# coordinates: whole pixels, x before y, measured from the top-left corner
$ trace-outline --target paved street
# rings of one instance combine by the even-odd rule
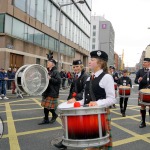
[[[58,150],[52,145],[60,139],[63,133],[61,127],[61,120],[58,118],[56,123],[39,126],[38,123],[42,121],[43,115],[43,110],[40,105],[41,97],[34,97],[24,96],[24,98],[17,98],[9,92],[8,93],[9,100],[0,100],[0,116],[3,120],[4,124],[4,133],[2,139],[0,139],[0,150],[49,150]],[[127,113],[126,111],[127,117],[122,117],[120,113],[119,104],[116,109],[111,109],[111,114],[112,120],[111,124],[112,126],[112,130],[113,142],[114,150],[149,150],[150,144],[150,124],[149,120],[148,111],[147,112],[146,123],[148,127],[141,129],[138,127],[140,122],[140,108],[137,104],[138,90],[138,86],[133,84],[132,92],[128,104]],[[59,102],[65,102],[68,94],[68,90],[61,90]],[[68,150],[72,150],[76,148],[68,148]],[[134,79],[134,75],[131,75],[131,78]],[[80,148],[77,149],[81,150]]]

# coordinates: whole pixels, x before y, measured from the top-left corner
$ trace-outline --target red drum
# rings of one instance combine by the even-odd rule
[[[128,86],[119,86],[119,96],[122,97],[129,97],[130,95],[130,87]]]
[[[140,98],[140,102],[139,100],[140,104],[146,105],[150,105],[150,89],[141,89],[140,92],[139,96]]]
[[[64,129],[64,133],[63,144],[67,146],[74,147],[87,147],[102,146],[107,144],[108,142],[109,144],[109,134],[107,133],[108,129],[108,126],[106,112],[105,108],[95,107],[79,107],[73,108],[73,104],[67,104],[67,102],[63,103],[58,106],[58,110],[60,113],[61,118]]]
[[[116,91],[117,89],[117,83],[114,83],[114,87]]]

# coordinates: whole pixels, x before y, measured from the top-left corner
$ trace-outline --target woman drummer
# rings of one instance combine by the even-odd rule
[[[83,99],[83,94],[84,88],[86,81],[89,76],[87,74],[84,69],[84,67],[81,60],[74,60],[72,64],[73,72],[74,70],[74,75],[73,82],[71,84],[69,95],[67,99],[67,100],[74,101],[78,101]],[[66,146],[62,144],[62,141],[56,144],[54,144],[54,146],[60,149],[65,149],[66,147]]]
[[[131,79],[127,76],[128,71],[126,69],[124,70],[123,71],[123,76],[119,78],[118,82],[117,83],[118,86],[125,86],[132,87],[132,83]],[[120,99],[120,111],[122,115],[122,117],[125,117],[127,115],[125,114],[126,110],[128,101],[128,97],[121,96]]]
[[[116,103],[115,95],[114,82],[112,77],[109,73],[108,75],[108,70],[107,66],[108,56],[104,51],[98,50],[97,51],[93,51],[90,53],[91,57],[90,61],[89,62],[89,67],[92,71],[92,76],[88,78],[85,85],[84,98],[80,101],[79,101],[81,105],[87,105],[90,107],[94,106],[98,106],[105,107],[107,111],[108,120],[109,120],[108,124],[109,130],[108,132],[110,136],[110,141],[107,145],[100,147],[87,148],[89,149],[87,150],[99,150],[102,148],[106,148],[104,149],[111,150],[112,148],[112,143],[110,129],[110,125],[109,106],[110,106]],[[74,102],[76,101],[72,99],[67,102],[70,103]]]

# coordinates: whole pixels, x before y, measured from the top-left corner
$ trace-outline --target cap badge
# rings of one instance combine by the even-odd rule
[[[97,54],[99,57],[101,55],[101,51],[98,51]]]

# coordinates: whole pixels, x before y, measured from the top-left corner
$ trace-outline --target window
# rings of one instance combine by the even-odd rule
[[[92,48],[93,51],[95,49],[95,45],[93,43]]]
[[[26,9],[26,0],[15,0],[14,3],[15,6],[20,9],[24,11],[25,13]]]
[[[36,58],[36,64],[40,64],[40,58]]]
[[[30,7],[29,11],[30,9],[29,15],[30,15],[35,18],[35,9],[36,3],[35,5],[35,0],[31,0],[30,3]]]
[[[41,1],[42,0],[37,0],[37,15],[36,13],[37,18],[36,16],[37,20],[38,20],[42,22],[43,22],[43,13],[44,1],[43,0]]]
[[[16,19],[13,19],[13,23],[12,34],[13,35],[19,38],[22,38],[23,40],[24,36],[24,23],[23,23]]]
[[[93,25],[93,30],[97,29],[96,28],[96,25]]]
[[[93,37],[92,42],[95,43],[96,39],[94,38]]]
[[[0,33],[3,33],[4,31],[4,16],[6,15],[2,14],[0,16]]]
[[[34,43],[41,45],[42,41],[42,33],[39,31],[35,29],[34,36]]]
[[[94,30],[93,35],[94,36],[96,36],[96,32]]]
[[[5,31],[6,33],[11,35],[12,33],[12,17],[11,17],[7,15],[5,15]]]

